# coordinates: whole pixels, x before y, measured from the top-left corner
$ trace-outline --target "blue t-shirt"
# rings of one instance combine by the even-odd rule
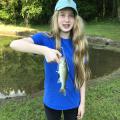
[[[58,83],[58,81],[59,77],[57,72],[56,72],[58,69],[58,64],[56,62],[52,62],[48,63],[45,59],[44,64],[45,75],[44,88],[44,99],[43,101],[45,105],[53,109],[60,110],[65,110],[75,108],[79,106],[80,102],[80,90],[77,90],[75,87],[74,81],[75,75],[73,59],[74,48],[73,47],[72,41],[71,39],[67,39],[61,38],[61,46],[64,52],[68,67],[68,77],[66,83],[66,95],[62,94],[60,91],[61,83]],[[36,44],[49,47],[50,48],[55,49],[55,40],[54,38],[49,36],[44,33],[38,33],[34,35],[33,34],[32,38],[35,44]]]

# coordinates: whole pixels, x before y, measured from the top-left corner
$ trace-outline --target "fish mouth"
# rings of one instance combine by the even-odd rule
[[[61,88],[60,90],[61,94],[62,92],[65,97],[66,95],[66,89],[65,88]]]

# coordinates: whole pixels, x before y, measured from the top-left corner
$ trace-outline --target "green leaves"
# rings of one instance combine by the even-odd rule
[[[33,0],[35,1],[23,1],[22,4],[22,11],[21,12],[22,16],[24,19],[26,25],[27,27],[31,19],[37,17],[41,14],[42,8],[42,6],[41,6],[39,1],[37,0]]]
[[[26,15],[27,16],[29,20],[33,18],[34,17],[38,16],[41,12],[42,11],[42,7],[35,7],[35,5],[29,5],[31,6],[28,5],[22,8],[22,15],[24,19]]]

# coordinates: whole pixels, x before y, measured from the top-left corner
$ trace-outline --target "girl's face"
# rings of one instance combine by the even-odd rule
[[[60,10],[58,16],[58,26],[61,32],[65,33],[69,33],[73,27],[75,19],[75,16],[73,10],[69,8],[65,8],[65,9]]]

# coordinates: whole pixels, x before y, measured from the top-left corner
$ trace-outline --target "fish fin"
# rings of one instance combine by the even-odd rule
[[[66,95],[66,91],[63,87],[62,89],[61,87],[60,92],[64,94],[65,97]]]

